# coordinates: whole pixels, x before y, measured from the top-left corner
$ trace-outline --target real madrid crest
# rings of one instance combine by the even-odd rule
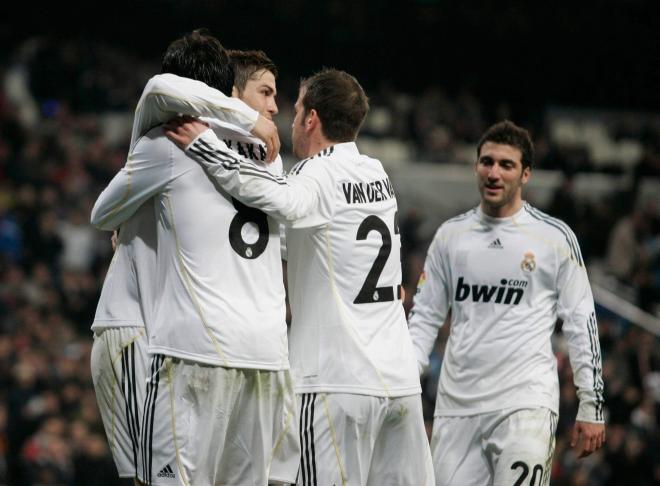
[[[536,268],[535,254],[531,251],[525,252],[523,261],[521,263],[521,269],[525,272],[533,272]]]

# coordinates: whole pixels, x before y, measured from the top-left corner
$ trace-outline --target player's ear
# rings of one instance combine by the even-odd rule
[[[232,91],[231,96],[235,98],[240,98],[240,93],[236,86],[235,85],[232,87]]]
[[[312,130],[314,129],[321,123],[317,113],[315,109],[311,109],[305,120],[305,128],[308,130]]]
[[[531,175],[531,167],[529,166],[527,166],[523,168],[521,179],[522,180],[522,184],[526,184],[528,181]]]

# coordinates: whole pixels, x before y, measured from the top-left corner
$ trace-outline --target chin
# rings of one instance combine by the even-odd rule
[[[483,194],[482,197],[483,202],[489,206],[493,208],[496,208],[502,206],[504,202],[500,199],[502,198],[488,196],[487,194]]]

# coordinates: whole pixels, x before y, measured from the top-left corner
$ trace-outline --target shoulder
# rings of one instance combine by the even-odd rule
[[[476,214],[476,208],[472,209],[447,220],[438,228],[432,241],[431,247],[434,251],[438,251],[442,248],[446,248],[451,241],[455,241],[455,237],[464,233],[468,229],[472,227],[474,223],[474,218]]]
[[[303,173],[306,175],[310,175],[321,172],[325,172],[328,163],[334,158],[336,158],[336,152],[334,146],[330,146],[314,155],[299,162],[290,170],[289,175],[297,176]]]
[[[143,159],[147,158],[156,159],[162,159],[165,157],[169,158],[171,156],[174,145],[163,133],[162,125],[159,125],[151,129],[137,140],[130,155],[130,158],[139,158]]]
[[[565,247],[570,254],[571,259],[575,260],[581,267],[584,263],[581,254],[577,237],[573,231],[566,223],[559,219],[551,216],[536,208],[528,203],[524,203],[524,208],[525,212],[530,219],[531,224],[535,226],[537,231],[542,234],[544,238],[560,246]]]
[[[201,87],[206,87],[209,89],[204,83],[193,79],[183,77],[169,73],[162,73],[151,77],[146,84],[142,95],[158,94],[162,91],[166,92],[173,88],[182,89],[197,89]]]
[[[455,227],[462,224],[468,223],[476,215],[477,209],[476,207],[449,219],[444,222],[441,227],[450,228]]]
[[[179,77],[171,74],[158,74],[149,79],[146,84],[143,90],[141,98],[144,99],[152,95],[160,93],[167,90],[171,86],[173,79]]]
[[[436,238],[448,237],[450,235],[461,231],[472,226],[478,209],[475,207],[467,211],[445,221],[439,228],[436,233]]]

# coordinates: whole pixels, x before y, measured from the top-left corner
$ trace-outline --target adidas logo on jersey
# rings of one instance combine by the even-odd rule
[[[456,288],[455,299],[458,303],[466,300],[471,296],[473,302],[482,302],[486,303],[491,302],[498,304],[500,303],[517,305],[521,301],[528,283],[526,280],[504,279],[500,279],[501,286],[477,285],[465,283],[463,277],[459,277]]]
[[[488,247],[488,248],[497,249],[503,249],[503,247],[499,238],[498,238],[492,242]]]
[[[169,478],[174,479],[175,475],[172,469],[168,463],[157,475],[157,477],[164,478]]]

